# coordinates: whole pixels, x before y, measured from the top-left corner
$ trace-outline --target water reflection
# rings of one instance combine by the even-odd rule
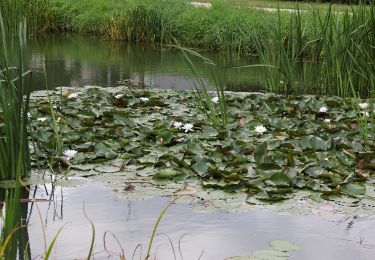
[[[2,245],[7,244],[4,250],[4,255],[6,259],[31,259],[31,255],[30,242],[28,228],[28,220],[29,206],[28,202],[29,196],[29,186],[20,189],[20,195],[21,203],[19,204],[13,197],[16,192],[14,188],[4,189],[0,189],[0,205],[2,214],[1,227],[1,231]],[[9,242],[5,242],[8,238]]]
[[[171,207],[161,222],[153,249],[157,254],[157,259],[173,259],[172,243],[178,259],[180,259],[178,249],[179,240],[181,239],[181,253],[185,259],[197,259],[203,253],[202,259],[223,259],[230,256],[239,255],[249,255],[252,250],[264,249],[268,248],[267,242],[274,239],[285,239],[301,244],[301,249],[293,254],[290,259],[373,259],[373,253],[375,249],[375,225],[370,225],[375,220],[370,218],[365,221],[356,222],[350,230],[346,229],[348,222],[342,215],[326,217],[317,215],[295,216],[288,216],[278,215],[267,210],[255,209],[248,212],[236,213],[217,212],[208,214],[193,213],[191,207],[185,204],[176,204]],[[104,249],[103,236],[107,230],[114,233],[124,249],[127,257],[131,257],[135,248],[139,243],[143,244],[143,257],[145,256],[148,240],[157,217],[162,209],[168,202],[168,198],[158,198],[141,201],[130,201],[117,198],[111,191],[96,183],[90,183],[83,186],[62,188],[49,186],[37,188],[36,198],[54,200],[54,203],[44,202],[38,204],[43,217],[47,234],[47,241],[51,241],[58,230],[65,223],[69,223],[64,228],[57,241],[54,252],[55,259],[65,259],[84,258],[88,252],[91,236],[91,230],[90,225],[83,215],[83,200],[87,214],[94,221],[96,232],[95,252],[98,259],[105,259],[108,255]],[[30,244],[33,257],[40,255],[44,252],[39,216],[34,210],[31,215],[29,225]],[[106,239],[106,246],[109,251],[120,253],[120,246],[111,235],[107,234]],[[138,249],[136,257],[141,253]],[[55,195],[50,195],[54,189]]]
[[[47,71],[49,88],[54,88],[58,86],[78,86],[89,85],[112,86],[126,83],[138,86],[179,89],[192,89],[194,86],[190,69],[178,51],[165,47],[137,44],[137,45],[120,42],[109,42],[96,37],[84,36],[73,34],[50,34],[29,40],[29,49],[28,64],[33,73],[31,83],[34,90],[45,88],[44,69],[43,63],[45,62]],[[264,74],[261,68],[245,69],[223,69],[224,67],[246,65],[256,62],[254,58],[241,56],[231,53],[219,53],[201,52],[216,63],[223,81],[229,90],[236,91],[254,91],[263,90],[262,83],[264,78]],[[212,87],[214,83],[212,79],[209,65],[203,64],[201,60],[193,59],[201,76],[208,85]]]

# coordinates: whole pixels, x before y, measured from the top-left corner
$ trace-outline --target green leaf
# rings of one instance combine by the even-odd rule
[[[350,183],[344,184],[341,186],[341,192],[342,192],[348,195],[353,196],[363,195],[366,194],[366,187],[364,183],[354,182]]]
[[[199,161],[201,162],[198,162],[192,165],[192,168],[199,176],[204,177],[208,175],[208,167],[209,169],[208,163],[204,161]]]
[[[285,240],[273,240],[269,242],[269,246],[273,249],[279,251],[285,252],[292,251],[296,251],[300,249],[300,247],[298,244]]]
[[[181,173],[171,169],[163,169],[165,170],[161,170],[156,173],[153,177],[156,178],[171,178],[175,177],[179,175],[181,175]]]
[[[265,159],[267,155],[267,144],[265,141],[264,143],[258,144],[256,148],[255,149],[254,154],[254,158],[257,163],[261,163],[265,162]]]
[[[286,174],[284,173],[278,172],[274,174],[273,174],[270,179],[273,182],[278,186],[281,187],[289,187],[290,185],[290,180]]]
[[[269,178],[274,174],[282,171],[282,167],[278,164],[274,163],[260,163],[262,164],[258,164],[256,168],[257,174],[258,174],[266,178]]]
[[[310,176],[316,178],[317,178],[321,175],[326,174],[328,173],[326,169],[320,167],[314,166],[315,167],[310,167],[303,171],[306,173]]]

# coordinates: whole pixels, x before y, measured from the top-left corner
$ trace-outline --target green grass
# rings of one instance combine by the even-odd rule
[[[266,83],[270,91],[282,92],[288,94],[301,94],[306,93],[345,96],[343,97],[354,96],[370,97],[374,89],[375,77],[375,65],[373,61],[375,57],[374,45],[375,9],[373,5],[367,7],[361,6],[351,13],[347,12],[340,14],[334,14],[329,8],[326,13],[312,12],[312,17],[308,20],[303,19],[302,13],[298,12],[291,14],[289,21],[282,20],[281,12],[277,13],[279,19],[277,23],[269,25],[270,37],[266,45],[253,36],[257,52],[262,63],[268,71]],[[240,26],[244,35],[251,35],[252,29]],[[286,34],[282,33],[284,27],[289,28]]]
[[[225,3],[236,6],[254,7],[259,8],[272,8],[291,9],[295,9],[299,8],[301,10],[326,10],[330,7],[330,3],[326,3],[301,1],[293,1],[271,0],[224,0]],[[350,9],[350,5],[346,4],[332,4],[332,9],[335,11],[344,11]],[[211,2],[209,1],[197,1],[200,2]]]
[[[176,46],[181,52],[185,60],[193,74],[195,79],[197,82],[194,81],[195,93],[195,97],[196,103],[198,107],[206,117],[213,126],[217,128],[222,127],[226,127],[228,123],[228,114],[225,97],[224,91],[225,87],[219,71],[214,62],[203,56],[197,52],[193,51],[189,49],[183,48],[176,41]],[[211,75],[214,81],[214,86],[215,90],[211,92],[209,91],[195,65],[190,58],[190,56],[199,58],[198,59],[202,62],[209,65],[210,69]],[[219,102],[213,102],[213,98],[217,98]]]
[[[348,96],[358,92],[363,96],[369,96],[374,87],[374,64],[370,61],[374,60],[374,11],[372,6],[355,6],[344,12],[336,13],[334,7],[325,5],[324,9],[318,8],[305,12],[273,12],[248,8],[239,8],[230,1],[212,1],[213,6],[209,9],[193,7],[186,1],[149,0],[145,1],[135,0],[110,0],[75,1],[59,0],[33,0],[33,5],[27,5],[25,0],[20,0],[25,8],[24,13],[34,26],[32,30],[66,30],[100,35],[107,39],[134,42],[148,42],[164,44],[174,44],[174,38],[183,46],[192,46],[202,49],[225,51],[234,51],[240,54],[258,54],[263,64],[270,65],[264,69],[270,76],[267,82],[269,90],[295,94],[302,93],[307,89],[314,93]],[[271,1],[276,7],[279,2]],[[9,18],[14,14],[8,11]]]
[[[250,53],[254,51],[254,45],[249,36],[242,36],[237,27],[239,21],[244,21],[247,25],[252,26],[258,38],[264,40],[268,39],[267,25],[277,22],[278,17],[268,11],[254,10],[246,8],[238,8],[220,1],[215,1],[211,9],[193,7],[186,1],[179,0],[175,1],[159,0],[154,1],[122,0],[103,1],[105,0],[79,1],[53,0],[33,0],[34,4],[32,8],[25,4],[26,15],[32,22],[33,30],[45,31],[49,30],[56,31],[66,30],[97,34],[109,39],[116,40],[161,43],[173,43],[172,37],[176,39],[184,46],[193,46],[206,49],[219,50],[233,50],[244,53]],[[288,19],[290,13],[282,13],[283,19]],[[44,17],[39,13],[45,13]]]
[[[30,169],[30,157],[27,126],[29,104],[30,90],[25,86],[24,81],[29,72],[25,72],[24,61],[26,45],[26,35],[25,37],[26,27],[24,23],[17,23],[16,19],[13,20],[5,19],[5,24],[1,12],[0,15],[0,84],[0,176],[0,180],[15,180],[27,176]]]

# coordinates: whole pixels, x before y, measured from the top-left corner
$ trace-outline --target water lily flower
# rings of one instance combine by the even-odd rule
[[[78,97],[78,93],[72,93],[68,95],[67,98],[70,99],[74,99]]]
[[[257,126],[255,127],[255,131],[260,134],[261,134],[267,131],[267,129],[262,125]]]
[[[30,120],[32,116],[30,112],[28,112],[27,115],[27,116]]]
[[[173,123],[173,126],[178,129],[182,129],[181,128],[183,124],[181,122],[177,122],[177,121]]]
[[[365,117],[369,117],[369,112],[365,111],[361,111],[362,115],[367,116]]]
[[[328,123],[332,121],[328,118],[327,118],[323,120],[325,121],[324,122]]]
[[[184,132],[193,131],[193,124],[189,123],[185,124],[184,124],[182,128],[184,130],[186,131]]]
[[[360,103],[358,104],[361,109],[367,109],[368,105],[368,103]]]
[[[214,97],[211,99],[213,103],[218,104],[219,102],[219,98],[218,97]]]
[[[321,108],[320,106],[319,112],[324,113],[325,113],[329,110],[328,109],[326,106],[322,106]]]
[[[45,117],[41,117],[43,118],[37,118],[38,121],[44,122],[48,119]]]
[[[140,97],[140,99],[142,102],[146,102],[150,100],[149,99],[148,97]]]
[[[65,150],[63,153],[64,156],[66,156],[68,160],[72,159],[77,153],[77,151],[75,150]]]
[[[124,95],[125,94],[118,94],[114,97],[117,99],[121,99]]]

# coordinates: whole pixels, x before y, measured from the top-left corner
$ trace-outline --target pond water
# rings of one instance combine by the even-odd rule
[[[197,213],[190,204],[173,204],[161,222],[152,252],[157,254],[157,259],[174,259],[173,248],[177,259],[223,259],[234,256],[249,256],[252,251],[269,249],[268,242],[277,239],[290,241],[299,244],[301,249],[290,253],[290,259],[372,259],[375,252],[375,233],[374,216],[358,216],[339,214],[322,210],[313,214],[293,215],[255,207],[243,212],[227,212],[223,210],[207,213]],[[33,73],[31,82],[33,90],[45,89],[44,63],[47,71],[49,89],[59,86],[71,86],[98,85],[106,87],[129,84],[134,86],[181,89],[193,89],[193,80],[188,66],[178,52],[165,46],[133,45],[117,42],[108,42],[96,37],[81,36],[73,34],[44,35],[30,41],[29,66]],[[94,223],[96,231],[95,250],[95,259],[108,259],[108,254],[104,252],[103,235],[108,230],[114,233],[124,249],[127,259],[131,259],[133,252],[139,243],[143,244],[142,254],[145,258],[149,238],[157,218],[169,199],[165,197],[158,197],[136,201],[120,198],[101,182],[90,182],[74,187],[56,187],[49,184],[35,187],[36,198],[49,200],[38,202],[48,243],[50,242],[64,223],[68,223],[59,236],[52,255],[52,259],[84,259],[87,255],[91,237],[90,225],[83,212],[83,204],[89,217]],[[221,75],[229,91],[261,91],[264,74],[260,70],[221,69]],[[33,258],[41,256],[44,251],[43,235],[37,208],[28,204],[28,214],[29,218],[28,235],[30,242],[30,251]],[[219,68],[249,64],[256,62],[252,58],[229,54],[215,54],[203,51],[203,54],[217,63]],[[197,67],[207,85],[212,87],[213,83],[208,65],[197,62]],[[109,234],[107,242],[108,250],[118,253],[120,249]],[[181,241],[181,257],[178,247],[180,237]],[[103,179],[103,183],[110,181]]]
[[[131,44],[120,42],[110,42],[97,37],[68,34],[48,34],[29,40],[28,64],[33,73],[31,82],[32,90],[45,89],[44,64],[47,72],[49,89],[61,86],[71,86],[75,87],[87,85],[114,86],[124,84],[130,84],[136,86],[179,89],[192,89],[194,85],[190,68],[181,55],[180,51],[174,50],[167,46]],[[230,53],[215,53],[207,51],[201,51],[203,55],[215,62],[220,71],[221,76],[227,90],[238,91],[255,91],[263,90],[263,72],[260,68],[244,69],[225,68],[256,63],[256,58]],[[212,87],[214,83],[210,70],[211,66],[203,64],[201,60],[192,58],[201,76],[208,87]]]
[[[355,220],[347,218],[343,215],[332,215],[328,216],[318,215],[287,216],[263,209],[255,209],[245,212],[230,212],[219,211],[212,213],[193,213],[191,207],[187,204],[174,204],[168,210],[159,227],[152,252],[157,252],[157,259],[174,259],[172,248],[168,239],[170,237],[178,259],[181,259],[178,249],[178,244],[181,237],[181,252],[184,259],[198,259],[202,253],[201,259],[224,259],[228,257],[241,255],[246,256],[250,255],[251,251],[267,249],[269,240],[279,239],[291,241],[302,246],[299,250],[291,253],[291,259],[372,259],[375,251],[375,228],[373,217]],[[36,195],[37,199],[51,199],[51,202],[38,202],[47,235],[47,241],[51,241],[58,230],[64,223],[68,223],[64,228],[57,241],[53,255],[53,259],[84,259],[88,252],[91,236],[91,228],[83,212],[83,202],[87,214],[94,223],[96,231],[95,251],[96,255],[95,259],[107,259],[107,254],[103,252],[103,236],[105,231],[109,230],[115,234],[125,251],[127,259],[131,259],[134,250],[139,243],[143,244],[143,258],[146,253],[149,238],[158,215],[168,202],[168,198],[156,198],[138,201],[131,201],[118,198],[105,186],[96,182],[91,182],[75,187],[54,187],[54,194],[51,195],[51,185],[36,187]],[[38,256],[44,251],[42,231],[39,215],[34,204],[30,219],[28,230],[32,257]],[[107,247],[110,251],[120,253],[119,249],[111,235],[107,235]],[[135,254],[139,256],[139,251]]]

